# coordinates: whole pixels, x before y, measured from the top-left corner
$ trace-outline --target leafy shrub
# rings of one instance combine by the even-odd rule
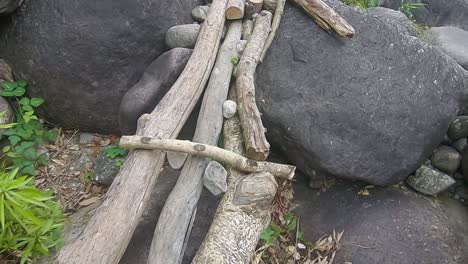
[[[59,203],[52,200],[53,196],[51,192],[43,192],[36,189],[33,184],[33,178],[26,176],[18,176],[18,167],[12,171],[7,172],[5,168],[0,168],[0,223],[1,227],[0,234],[0,253],[7,253],[16,255],[21,257],[21,263],[33,261],[42,255],[47,256],[52,249],[58,249],[62,244],[61,236],[63,231],[64,218],[60,209]]]
[[[41,123],[35,113],[35,109],[44,103],[43,99],[35,97],[30,98],[25,95],[28,83],[24,81],[18,81],[16,82],[4,82],[1,84],[3,91],[1,95],[10,99],[16,107],[16,123],[10,124],[3,128],[8,128],[4,133],[8,138],[10,145],[3,148],[4,154],[2,158],[6,155],[13,164],[14,167],[19,169],[21,174],[36,175],[36,166],[46,165],[48,161],[47,155],[38,153],[38,147],[46,143],[55,142],[57,135],[56,129],[49,130]]]
[[[426,4],[420,3],[414,3],[409,0],[401,0],[399,10],[405,14],[409,19],[413,18],[412,10],[420,8],[422,7]],[[343,2],[344,3],[351,6],[356,6],[365,9],[372,7],[378,7],[379,5],[380,0],[342,0]]]

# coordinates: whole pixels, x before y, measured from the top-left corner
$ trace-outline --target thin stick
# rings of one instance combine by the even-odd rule
[[[265,56],[274,39],[276,32],[279,27],[281,20],[282,17],[284,13],[284,8],[286,0],[278,0],[275,11],[272,23],[272,30],[269,35],[267,39],[260,58],[260,62],[263,62]]]
[[[294,177],[295,170],[294,166],[262,161],[251,160],[235,153],[215,146],[192,142],[187,140],[165,139],[161,139],[138,136],[122,136],[120,140],[120,147],[131,149],[142,149],[170,151],[176,151],[205,157],[213,159],[235,168],[238,170],[248,172],[270,172],[273,176],[290,180]]]

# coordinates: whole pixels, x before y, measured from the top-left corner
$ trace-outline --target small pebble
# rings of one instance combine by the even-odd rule
[[[222,107],[223,112],[223,116],[227,119],[231,118],[236,114],[237,110],[237,106],[236,102],[235,102],[231,100],[226,100],[223,104],[223,109]]]

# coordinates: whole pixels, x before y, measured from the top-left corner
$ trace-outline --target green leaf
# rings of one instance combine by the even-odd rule
[[[24,106],[26,105],[30,105],[30,99],[26,97],[23,97],[20,101],[19,99],[19,103]]]
[[[17,88],[18,86],[18,82],[3,82],[1,83],[1,87],[2,87],[4,92],[7,91],[5,92],[10,92]]]
[[[16,82],[18,86],[25,88],[29,85],[28,84],[26,81],[22,80]]]
[[[11,147],[12,146],[8,145],[2,148],[2,152],[6,153],[6,152],[10,151]]]
[[[23,111],[25,112],[29,111],[33,111],[33,109],[31,105],[23,105],[22,108]]]
[[[6,226],[5,228],[5,214],[4,201],[5,203],[4,198],[4,194],[0,194],[0,223],[2,227],[2,230],[5,230]]]
[[[0,125],[0,129],[8,129],[13,127],[17,125],[19,123],[11,123],[7,124],[2,124]]]
[[[126,152],[126,150],[121,148],[117,146],[112,146],[105,149],[105,153],[106,157],[113,159],[119,156],[124,156]]]
[[[14,146],[19,142],[21,141],[21,138],[18,136],[12,135],[14,136],[9,136],[8,138],[10,142],[11,145]]]
[[[33,97],[31,98],[31,102],[30,104],[34,107],[38,107],[44,103],[44,100],[41,98]]]
[[[21,169],[21,172],[29,175],[36,176],[37,174],[35,167],[32,165],[28,165],[30,166],[27,166]]]
[[[37,152],[35,148],[29,148],[25,150],[23,154],[25,158],[29,159],[30,160],[35,160],[39,157],[38,156]]]

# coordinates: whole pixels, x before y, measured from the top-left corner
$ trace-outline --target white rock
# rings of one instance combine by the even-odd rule
[[[168,151],[166,156],[169,164],[171,167],[172,168],[178,170],[182,168],[185,162],[188,155],[187,153],[178,152],[174,152]]]
[[[181,25],[174,26],[169,29],[166,34],[166,45],[170,48],[175,48],[179,47],[186,48],[193,48],[197,40],[200,28],[200,24],[187,24]]]
[[[225,168],[219,162],[215,161],[211,161],[207,166],[203,177],[203,181],[204,185],[212,194],[216,196],[227,191],[227,172]]]
[[[223,109],[223,116],[227,119],[232,118],[235,114],[237,110],[237,106],[236,102],[235,102],[231,100],[226,100],[223,104],[222,111]]]

